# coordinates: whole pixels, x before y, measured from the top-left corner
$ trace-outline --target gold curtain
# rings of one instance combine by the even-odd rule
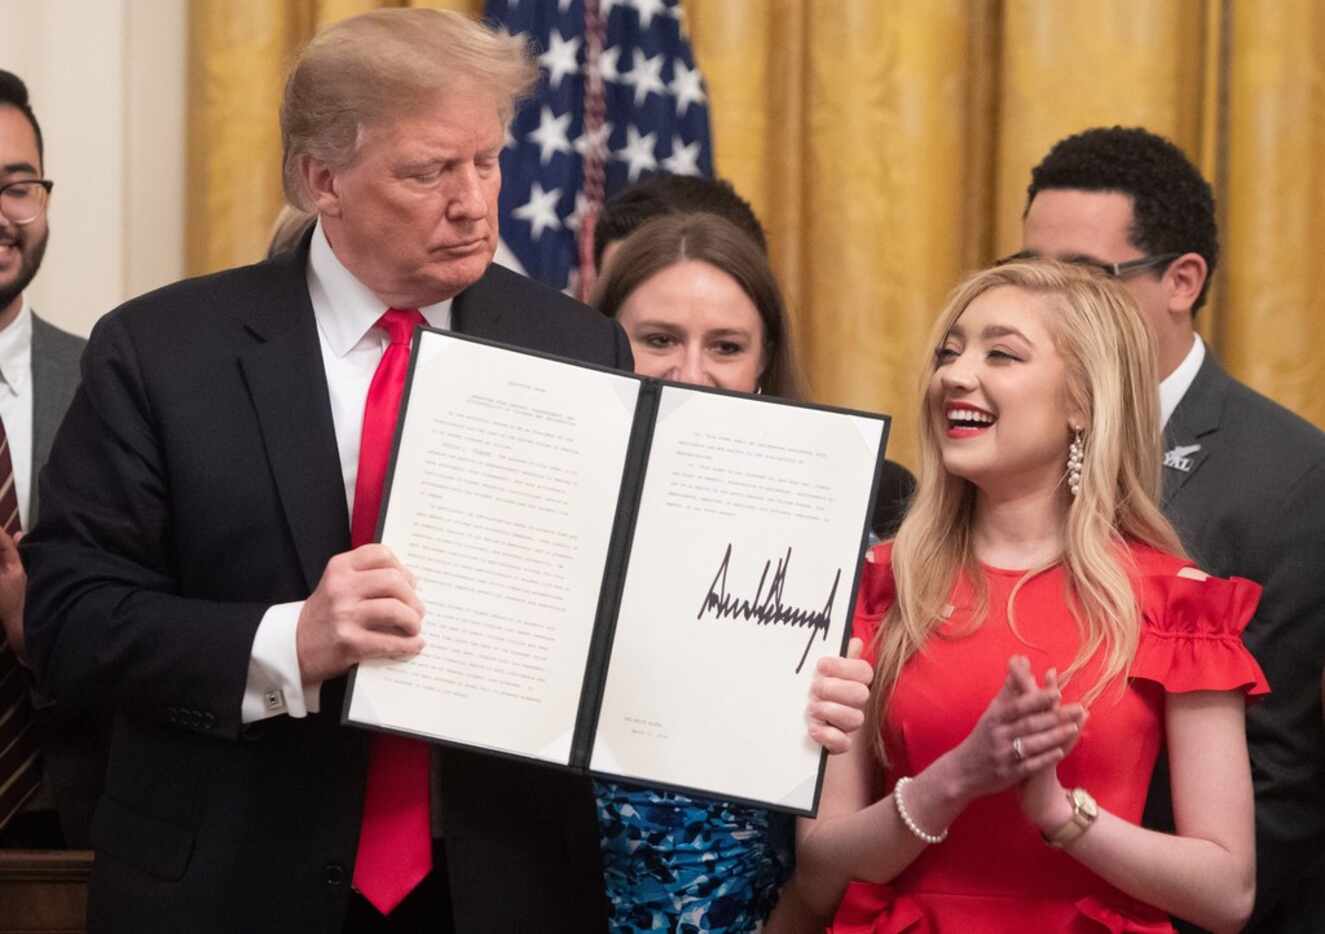
[[[718,171],[750,199],[768,228],[774,264],[787,292],[814,397],[822,401],[886,411],[897,416],[890,453],[904,462],[914,462],[915,377],[932,317],[959,275],[1016,248],[1028,171],[1057,138],[1100,124],[1145,125],[1181,145],[1217,186],[1223,250],[1211,304],[1200,313],[1200,328],[1231,372],[1319,425],[1325,425],[1325,345],[1311,325],[1325,316],[1325,187],[1318,163],[1325,150],[1325,7],[1316,0],[1275,0],[1272,16],[1254,0],[686,0],[689,31],[709,89]],[[195,273],[251,261],[261,254],[280,199],[276,108],[288,55],[320,25],[382,3],[371,0],[194,0],[191,30],[189,264]],[[430,5],[478,13],[482,0],[435,0]]]

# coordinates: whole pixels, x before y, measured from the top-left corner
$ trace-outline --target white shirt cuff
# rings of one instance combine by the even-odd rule
[[[305,686],[301,677],[297,653],[297,624],[304,602],[272,605],[265,613],[256,632],[252,647],[245,692],[242,703],[241,722],[248,724],[281,715],[300,717],[320,711],[320,683]]]

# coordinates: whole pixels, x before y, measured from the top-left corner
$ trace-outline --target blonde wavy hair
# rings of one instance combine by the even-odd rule
[[[302,160],[311,157],[339,169],[352,164],[367,129],[413,111],[444,93],[473,93],[475,89],[491,94],[503,124],[509,121],[519,100],[537,83],[539,73],[525,38],[504,33],[451,11],[422,8],[373,10],[341,21],[322,29],[299,53],[288,75],[280,110],[284,192],[290,205],[310,213],[314,209],[301,175]]]
[[[1084,693],[1084,703],[1092,703],[1115,678],[1125,677],[1139,642],[1140,618],[1125,541],[1139,542],[1176,555],[1184,554],[1176,533],[1159,509],[1162,449],[1155,342],[1132,297],[1118,281],[1082,267],[1046,261],[1004,264],[972,275],[954,290],[933,328],[929,346],[938,347],[970,303],[993,288],[1013,287],[1041,299],[1054,345],[1065,364],[1067,409],[1084,414],[1084,459],[1080,495],[1071,498],[1062,482],[1064,549],[1061,559],[1027,572],[1009,597],[1009,619],[1016,628],[1011,605],[1024,582],[1061,560],[1066,572],[1069,605],[1081,631],[1081,649],[1059,681],[1068,680],[1103,647],[1105,660],[1098,680]],[[932,355],[921,379],[920,449],[918,486],[913,503],[893,542],[892,563],[897,595],[875,637],[876,668],[871,706],[878,727],[903,667],[943,621],[943,609],[962,570],[975,588],[977,604],[971,627],[978,627],[985,614],[987,594],[973,547],[972,526],[977,489],[968,481],[945,471],[939,450],[940,421],[929,407],[926,392],[938,363]],[[881,733],[875,728],[876,748],[882,757]]]

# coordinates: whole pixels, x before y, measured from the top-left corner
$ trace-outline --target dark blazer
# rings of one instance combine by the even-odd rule
[[[321,714],[242,725],[240,715],[252,640],[267,606],[308,597],[331,556],[349,549],[349,525],[323,366],[305,276],[308,238],[301,247],[267,262],[173,285],[129,302],[97,323],[84,358],[82,385],[62,426],[43,479],[41,517],[29,540],[28,635],[36,667],[58,697],[92,698],[117,708],[107,784],[92,827],[97,856],[90,892],[89,929],[94,932],[340,932],[361,818],[369,733],[340,725],[344,678],[322,686]],[[444,756],[442,805],[457,931],[594,931],[606,926],[592,792],[586,778],[449,750]],[[494,265],[479,282],[456,298],[452,315],[456,331],[629,370],[630,350],[621,328],[574,301]]]
[[[56,707],[38,691],[33,698],[34,714],[43,760],[43,780],[58,813],[65,844],[78,849],[90,846],[91,813],[101,790],[105,772],[107,719],[96,713]],[[31,362],[33,389],[33,433],[29,522],[34,521],[39,511],[38,477],[49,456],[53,439],[79,384],[79,362],[87,341],[57,328],[34,314],[32,319]]]
[[[871,531],[880,541],[894,537],[904,518],[917,485],[915,478],[907,468],[890,460],[884,459],[880,463],[875,507],[871,519]]]
[[[1186,456],[1188,463],[1164,467],[1164,509],[1195,561],[1214,575],[1248,577],[1264,586],[1262,601],[1243,638],[1266,672],[1273,693],[1249,707],[1247,722],[1256,800],[1258,898],[1249,931],[1283,933],[1325,931],[1325,727],[1322,723],[1320,681],[1325,655],[1325,433],[1228,376],[1208,351],[1202,367],[1168,423],[1164,448],[1200,446]],[[1172,827],[1167,762],[1162,756],[1147,804],[1147,826]]]

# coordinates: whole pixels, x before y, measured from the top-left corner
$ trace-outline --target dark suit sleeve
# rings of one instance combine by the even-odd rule
[[[1265,921],[1288,890],[1299,884],[1304,872],[1322,861],[1321,841],[1325,839],[1325,726],[1322,722],[1320,687],[1325,650],[1325,568],[1322,563],[1325,534],[1325,465],[1318,464],[1301,478],[1283,499],[1281,513],[1265,526],[1273,531],[1273,554],[1267,555],[1270,577],[1263,582],[1266,595],[1245,634],[1246,643],[1261,663],[1273,693],[1249,707],[1247,721],[1256,797],[1257,871],[1257,900],[1251,928]],[[1265,930],[1283,930],[1275,922]]]
[[[130,331],[122,316],[111,314],[96,327],[84,356],[82,380],[41,475],[41,516],[22,547],[30,581],[25,614],[28,645],[42,684],[59,701],[107,708],[113,706],[204,733],[237,736],[251,642],[266,606],[181,598],[173,558],[170,478],[151,398]]]

